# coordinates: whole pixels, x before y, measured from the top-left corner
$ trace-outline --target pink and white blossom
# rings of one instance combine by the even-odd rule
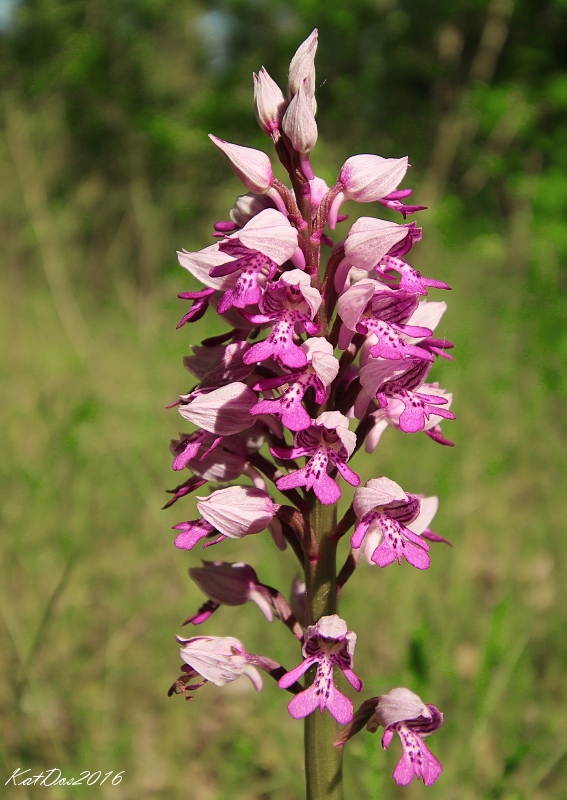
[[[386,280],[392,280],[391,272],[397,272],[399,275],[399,288],[403,289],[410,292],[415,292],[424,296],[428,294],[427,287],[447,290],[451,289],[445,282],[429,278],[423,277],[420,272],[401,257],[407,250],[397,253],[394,250],[384,256],[376,267],[375,272],[377,276]],[[413,229],[414,236],[418,235],[421,229]]]
[[[338,299],[338,310],[343,322],[339,337],[339,348],[346,349],[354,332],[375,335],[369,350],[370,357],[397,360],[416,358],[433,361],[435,356],[424,348],[420,348],[410,342],[407,337],[422,338],[430,336],[433,330],[408,323],[418,305],[418,296],[399,290],[392,290],[372,280],[367,279],[358,282],[352,286]]]
[[[179,412],[182,417],[198,427],[221,436],[225,436],[237,433],[251,427],[253,421],[250,415],[250,409],[256,404],[257,396],[248,386],[240,382],[234,382],[213,391],[191,396],[188,403],[179,406]]]
[[[217,544],[227,538],[239,539],[245,536],[258,533],[268,527],[278,547],[285,549],[285,541],[282,541],[281,525],[275,516],[279,508],[273,501],[267,492],[260,488],[247,486],[230,486],[212,493],[207,497],[197,497],[197,508],[203,519],[180,522],[173,529],[180,531],[174,545],[180,549],[190,550],[201,540],[214,534],[219,534],[215,539],[206,543],[205,547]]]
[[[197,497],[197,507],[203,518],[213,526],[215,530],[227,537],[237,539],[247,535],[258,533],[270,525],[278,509],[278,505],[274,503],[270,496],[264,491],[255,487],[245,486],[230,486],[214,492],[207,497]]]
[[[335,746],[342,746],[365,727],[372,734],[380,727],[384,727],[382,745],[386,750],[390,746],[394,733],[399,734],[402,745],[402,757],[394,771],[393,776],[398,785],[408,785],[414,778],[423,779],[425,785],[433,785],[442,772],[442,765],[429,750],[423,740],[438,729],[443,724],[443,715],[436,706],[423,703],[420,697],[406,688],[401,687],[390,690],[387,694],[367,699],[356,711],[352,720],[340,733]]]
[[[433,414],[448,419],[455,419],[454,414],[445,408],[449,398],[435,394],[427,394],[426,379],[431,368],[431,362],[424,360],[407,359],[394,361],[381,359],[373,359],[360,368],[360,382],[364,392],[355,404],[355,415],[363,414],[371,398],[376,398],[382,408],[386,408],[390,399],[397,399],[405,406],[399,418],[399,426],[405,433],[414,433],[425,429],[426,422]]]
[[[335,480],[327,472],[329,467],[336,467],[341,476],[353,486],[359,486],[360,478],[346,463],[353,451],[356,444],[356,434],[348,429],[349,420],[338,411],[321,413],[316,420],[312,420],[310,427],[295,434],[293,448],[271,448],[272,454],[281,459],[293,459],[304,456],[309,459],[306,466],[278,479],[276,484],[280,491],[303,486],[308,490],[313,490],[317,498],[325,505],[335,504],[341,498],[341,491]]]
[[[200,251],[194,252],[181,251],[177,253],[178,259],[181,266],[187,270],[198,280],[206,286],[219,291],[228,291],[235,283],[238,277],[231,273],[217,277],[212,277],[210,274],[211,269],[234,259],[219,250],[219,245],[216,243]]]
[[[184,357],[184,365],[190,373],[200,380],[200,389],[215,389],[231,383],[239,382],[243,383],[253,372],[253,367],[244,363],[243,358],[250,346],[246,341],[239,339],[224,345],[210,346],[192,346],[192,355]]]
[[[249,305],[257,304],[262,296],[263,287],[267,281],[273,277],[277,267],[293,257],[297,248],[298,238],[297,231],[285,216],[275,209],[268,208],[261,211],[247,222],[241,230],[231,234],[218,244],[218,250],[228,257],[224,263],[213,266],[209,273],[210,278],[219,278],[231,275],[237,276],[218,304],[217,310],[220,315],[234,307],[242,309]]]
[[[366,726],[370,732],[375,732],[380,725],[384,728],[382,743],[383,748],[388,750],[395,732],[399,735],[402,744],[403,754],[394,771],[393,776],[398,785],[407,785],[415,778],[422,779],[426,786],[434,784],[442,772],[442,766],[435,756],[430,752],[423,740],[443,724],[443,715],[436,706],[424,704],[418,696],[406,688],[397,688],[376,698],[376,709]]]
[[[384,198],[396,189],[398,185],[405,175],[409,165],[407,157],[399,158],[384,158],[378,155],[363,154],[349,157],[341,169],[338,179],[342,185],[346,198],[361,202],[373,202]]]
[[[339,361],[334,357],[332,344],[322,337],[309,339],[300,346],[306,355],[307,363],[304,369],[272,378],[265,379],[255,384],[254,389],[261,391],[272,390],[285,385],[285,391],[276,399],[268,399],[260,401],[251,409],[250,414],[275,414],[280,417],[284,426],[293,431],[304,430],[310,426],[311,418],[302,404],[302,399],[309,388],[313,388],[316,402],[320,404],[324,403],[328,396],[327,388],[337,375],[339,368]]]
[[[228,239],[232,242],[236,241],[251,250],[257,250],[280,266],[293,255],[298,242],[297,230],[293,227],[287,218],[277,210],[272,208],[266,208],[251,218],[240,231],[230,235]]]
[[[313,664],[317,664],[317,671],[313,684],[295,696],[288,705],[289,714],[295,719],[304,718],[317,709],[322,714],[326,707],[333,717],[341,724],[347,724],[353,719],[353,703],[335,687],[333,676],[334,667],[339,667],[351,685],[359,692],[362,687],[362,682],[352,670],[354,649],[356,644],[356,634],[348,630],[345,622],[335,614],[321,617],[317,623],[306,628],[302,653],[305,660],[297,667],[289,672],[279,680],[279,688],[288,688],[298,680]]]
[[[196,673],[217,686],[222,687],[246,674],[257,692],[262,690],[262,678],[257,669],[249,663],[249,657],[243,645],[238,639],[231,637],[202,636],[185,639],[178,636],[177,641],[181,644],[180,655],[183,661],[193,669]]]
[[[182,434],[180,440],[172,440],[170,448],[175,457],[172,464],[172,469],[178,471],[185,469],[190,469],[192,473],[210,481],[221,481],[234,480],[246,472],[248,459],[252,450],[248,445],[245,437],[237,434],[228,436],[217,436],[206,431],[200,430],[190,434]]]
[[[349,282],[349,278],[359,270],[371,273],[370,277],[388,278],[387,272],[372,272],[379,269],[388,259],[392,259],[392,254],[403,250],[407,252],[422,230],[415,227],[415,223],[397,224],[383,220],[366,217],[361,217],[353,225],[344,244],[345,255],[340,264],[335,274],[335,286],[338,292],[342,292]],[[400,284],[400,288],[407,289],[405,285]],[[416,291],[415,287],[407,291]]]
[[[308,362],[304,352],[293,340],[294,334],[306,331],[311,335],[317,334],[321,328],[312,321],[321,305],[321,296],[318,290],[311,286],[311,278],[305,273],[297,269],[283,273],[279,281],[268,286],[259,303],[260,314],[245,314],[251,322],[261,324],[270,323],[274,326],[268,339],[253,345],[244,357],[244,361],[249,364],[262,362],[271,357],[286,367],[294,369],[304,368]]]
[[[372,479],[356,491],[353,504],[358,523],[351,539],[351,547],[356,551],[363,546],[369,562],[384,567],[396,561],[400,564],[404,558],[413,566],[419,569],[426,569],[430,566],[429,544],[412,529],[412,523],[417,522],[420,512],[420,498],[415,495],[408,494],[395,482],[385,477]],[[425,524],[422,530],[426,529],[436,509],[436,505],[429,520],[425,511],[422,517]]]
[[[389,427],[400,429],[400,418],[405,408],[404,402],[394,398],[388,398],[386,406],[380,407],[369,415],[373,420],[373,426],[365,439],[365,449],[367,453],[372,453],[378,445],[384,431]],[[424,425],[423,432],[435,441],[441,444],[452,446],[452,443],[443,436],[440,426],[443,418],[432,412]],[[437,396],[446,400],[445,409],[450,410],[453,394],[439,387],[438,383],[426,384],[420,388],[429,396]]]
[[[329,213],[328,223],[332,230],[335,226],[340,205],[346,200],[353,200],[357,202],[371,202],[383,200],[395,190],[405,175],[409,165],[407,157],[397,159],[393,158],[384,158],[377,155],[361,154],[350,157],[340,170],[337,182],[338,192],[334,200]]]
[[[350,261],[352,266],[369,271],[373,270],[382,258],[397,244],[408,237],[408,226],[403,224],[397,224],[384,220],[367,217],[361,217],[353,224],[345,242],[345,255]]]

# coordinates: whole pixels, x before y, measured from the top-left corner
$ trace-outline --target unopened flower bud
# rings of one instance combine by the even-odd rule
[[[295,151],[302,154],[310,153],[317,141],[318,133],[310,97],[306,89],[306,81],[304,81],[292,98],[283,118],[282,125],[283,130],[290,140]],[[313,175],[308,177],[312,179]]]
[[[250,192],[249,193],[239,196],[229,214],[230,218],[235,225],[241,228],[253,217],[260,213],[264,209],[273,207],[273,202],[267,195]]]
[[[316,104],[314,99],[315,89],[315,71],[314,62],[318,39],[318,32],[315,28],[310,35],[300,46],[296,52],[290,63],[288,79],[288,95],[290,99],[299,92],[301,86],[306,83],[305,87],[308,96],[312,101],[312,109],[314,114],[316,110]]]
[[[254,74],[254,98],[256,114],[259,125],[266,134],[271,135],[279,131],[283,114],[286,108],[287,102],[280,88],[277,84],[270,76],[263,66],[258,74]]]
[[[226,157],[236,174],[248,190],[263,194],[269,190],[274,179],[270,159],[266,154],[258,150],[230,143],[209,134],[209,138]]]
[[[322,178],[316,177],[310,181],[310,197],[313,213],[318,209],[324,196],[328,193],[329,189],[325,181]]]

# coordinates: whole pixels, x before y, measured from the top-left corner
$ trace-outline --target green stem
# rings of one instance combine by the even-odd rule
[[[337,737],[338,725],[326,709],[322,716],[317,710],[305,719],[305,759],[307,794],[307,800],[343,800],[342,765],[342,749],[332,746]],[[305,557],[306,593],[308,624],[315,624],[321,617],[337,613],[336,567],[336,542],[330,541],[329,537],[336,525],[337,517],[336,506],[326,506],[316,500],[311,511],[311,523],[318,545],[319,552],[316,560]],[[306,675],[307,684],[312,683],[315,676],[316,668],[312,668]]]

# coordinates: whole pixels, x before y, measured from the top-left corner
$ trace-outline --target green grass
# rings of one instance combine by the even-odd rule
[[[5,788],[7,798],[86,796],[95,799],[294,800],[302,797],[302,727],[286,713],[287,696],[266,678],[264,693],[256,695],[243,680],[222,689],[206,685],[191,703],[165,695],[180,666],[174,637],[182,620],[203,600],[185,573],[201,554],[175,551],[170,526],[193,515],[193,500],[184,500],[163,513],[164,489],[175,485],[166,443],[182,429],[176,412],[163,407],[192,384],[180,362],[189,342],[200,340],[206,323],[174,332],[183,309],[174,296],[188,285],[182,272],[150,294],[139,296],[127,283],[101,303],[76,290],[84,324],[84,348],[76,353],[43,283],[8,279],[3,287],[2,348],[4,355],[2,448],[2,538],[0,542],[1,783],[19,766],[37,772],[59,766],[65,776],[77,777],[82,770],[126,771],[120,787]],[[437,366],[433,376],[454,392],[457,421],[443,426],[458,447],[441,448],[422,435],[408,436],[388,430],[374,456],[357,455],[354,465],[366,478],[386,474],[411,491],[440,495],[440,511],[434,525],[455,547],[435,546],[431,569],[424,574],[405,566],[381,570],[362,566],[344,589],[341,613],[359,637],[354,668],[364,681],[363,698],[406,684],[442,709],[447,723],[429,742],[446,770],[436,786],[399,789],[390,778],[398,752],[383,753],[378,735],[361,734],[345,747],[346,796],[365,800],[427,797],[433,800],[540,800],[567,796],[566,636],[565,449],[564,304],[558,291],[546,294],[536,270],[516,272],[504,246],[487,248],[474,241],[465,248],[433,246],[422,256],[424,274],[448,280],[453,289],[439,335],[456,340],[456,361]],[[290,667],[299,662],[296,642],[280,624],[267,625],[254,605],[221,609],[205,627],[206,633],[237,635],[250,651],[265,653]],[[280,555],[266,533],[238,542],[224,542],[215,549],[215,558],[249,561],[265,582],[286,591],[296,569],[292,554]]]

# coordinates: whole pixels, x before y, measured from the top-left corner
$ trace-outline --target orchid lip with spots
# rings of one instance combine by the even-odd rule
[[[316,625],[306,627],[302,652],[305,660],[279,680],[280,688],[287,688],[297,681],[312,665],[317,664],[317,671],[313,683],[289,702],[288,707],[289,712],[294,719],[304,718],[317,709],[322,714],[326,708],[340,724],[346,724],[353,719],[353,706],[351,701],[336,688],[333,678],[333,667],[339,668],[356,691],[362,690],[362,682],[352,670],[354,650],[356,642],[356,634],[347,630],[347,624],[336,615],[321,617]]]
[[[423,740],[437,730],[443,724],[443,715],[435,705],[424,704],[420,697],[405,687],[398,687],[383,695],[364,701],[354,715],[352,720],[341,732],[334,746],[341,747],[364,727],[371,733],[375,733],[379,727],[383,727],[382,745],[385,750],[389,749],[395,733],[399,736],[402,747],[402,757],[394,769],[393,777],[399,785],[408,785],[415,778],[422,779],[425,785],[432,785],[439,777],[443,769],[439,761],[430,751]]]
[[[195,691],[223,687],[244,676],[261,692],[261,670],[292,696],[286,706],[293,720],[305,719],[305,763],[308,800],[342,800],[341,759],[343,745],[364,729],[372,733],[383,726],[382,745],[386,750],[398,734],[403,754],[392,775],[401,786],[416,778],[431,786],[443,769],[423,741],[444,721],[441,712],[404,687],[364,700],[356,712],[352,700],[364,687],[354,668],[356,606],[351,606],[348,623],[338,615],[338,595],[358,569],[374,567],[373,580],[383,580],[383,568],[404,570],[408,580],[431,567],[437,544],[448,541],[429,527],[440,503],[437,497],[408,492],[390,476],[367,477],[378,458],[373,455],[387,427],[407,436],[424,432],[434,444],[451,445],[440,425],[453,421],[452,396],[436,379],[437,359],[452,359],[441,321],[448,304],[428,295],[450,287],[440,279],[422,276],[411,263],[423,229],[407,218],[425,207],[405,202],[413,192],[404,185],[411,165],[406,155],[353,154],[338,170],[333,186],[315,174],[310,157],[318,142],[315,58],[319,39],[316,29],[299,47],[290,64],[287,87],[280,86],[262,65],[253,76],[255,117],[289,180],[283,183],[269,153],[209,135],[245,188],[227,214],[213,226],[214,243],[198,251],[179,250],[178,258],[188,280],[178,297],[189,304],[178,326],[184,330],[196,320],[217,320],[225,331],[206,338],[183,361],[193,380],[172,404],[183,421],[183,431],[171,441],[172,469],[178,480],[167,507],[193,496],[198,516],[175,524],[177,550],[192,551],[214,545],[219,558],[189,568],[189,576],[205,598],[183,624],[197,626],[202,636],[181,638],[182,673],[169,690],[190,700]],[[206,633],[212,615],[220,625],[232,607],[255,616],[257,625],[282,622],[299,644],[302,660],[290,669],[265,654],[250,653],[240,639]],[[264,570],[278,580],[279,564],[261,566],[221,559],[226,540],[248,538],[250,554],[259,537],[273,537],[273,559],[297,559],[299,571],[289,596],[265,582]],[[364,212],[339,239],[335,234],[344,202],[364,203]],[[383,211],[399,213],[398,223],[382,217]],[[339,499],[346,509],[339,519]],[[346,559],[337,571],[337,557]]]

